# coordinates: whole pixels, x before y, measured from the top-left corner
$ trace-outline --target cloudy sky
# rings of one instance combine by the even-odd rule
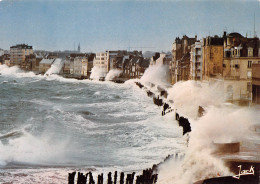
[[[201,38],[210,35],[222,35],[224,30],[228,32],[239,32],[244,35],[253,36],[254,22],[254,15],[255,13],[256,31],[258,36],[260,36],[260,0],[254,0],[164,0],[77,0],[0,0],[0,48],[9,49],[10,46],[20,43],[26,43],[32,45],[34,49],[57,50],[74,50],[74,44],[76,45],[80,42],[82,50],[86,52],[95,52],[116,49],[128,49],[128,47],[136,47],[136,49],[163,51],[171,50],[171,46],[176,36],[180,37],[185,34],[192,37],[196,34]]]

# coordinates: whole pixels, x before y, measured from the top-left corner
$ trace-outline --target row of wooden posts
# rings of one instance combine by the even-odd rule
[[[140,175],[136,176],[136,180],[135,177],[135,172],[131,173],[132,174],[125,174],[124,172],[121,172],[119,180],[117,180],[117,171],[115,171],[113,179],[112,178],[112,173],[110,172],[108,173],[107,178],[107,184],[134,184],[135,181],[135,184],[154,184],[156,183],[158,178],[158,174],[153,174],[153,170],[151,169],[147,169],[142,171],[144,172]],[[79,171],[77,176],[76,183],[77,184],[95,184],[95,181],[91,172],[84,174],[80,172]],[[68,184],[74,184],[75,180],[76,172],[73,172],[68,174]],[[104,184],[104,178],[103,173],[97,176],[97,184]],[[125,175],[126,175],[126,179],[125,180]]]
[[[169,105],[169,104],[163,102],[163,99],[158,97],[155,97],[155,94],[149,90],[146,91],[148,96],[153,97],[153,101],[155,105],[162,106],[163,106],[162,115],[163,116],[167,113],[173,111]],[[175,121],[176,119],[179,123],[179,126],[183,127],[183,135],[184,135],[189,132],[191,132],[191,128],[190,123],[188,119],[181,116],[176,112],[175,113]],[[168,96],[167,91],[161,89],[160,96]],[[144,84],[143,86],[140,82],[136,82],[136,85],[140,87],[141,89],[144,88]],[[203,108],[201,107],[199,107],[199,115],[201,115],[201,111],[203,111]],[[168,112],[167,111],[168,109]]]

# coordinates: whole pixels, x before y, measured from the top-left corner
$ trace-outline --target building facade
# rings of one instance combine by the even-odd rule
[[[190,76],[190,57],[191,45],[193,45],[197,40],[197,36],[194,37],[196,38],[189,38],[188,36],[184,35],[183,38],[180,39],[178,36],[175,40],[175,41],[172,46],[172,58],[170,74],[171,74],[171,83],[174,84],[179,81],[184,80],[189,80]]]
[[[212,37],[208,36],[210,37],[204,38],[203,37],[202,55],[203,53],[202,60],[203,58],[202,67],[202,74],[203,80],[208,80],[208,81],[212,78],[220,78],[222,77],[223,69],[223,63],[224,39],[217,36]]]
[[[10,64],[11,66],[15,66],[16,65],[21,66],[21,64],[25,61],[26,57],[27,56],[31,54],[33,54],[33,50],[32,46],[29,46],[25,44],[20,44],[10,47]]]
[[[48,71],[48,69],[52,68],[51,67],[51,66],[55,60],[56,59],[42,59],[39,65],[39,73],[44,74]]]
[[[190,61],[190,79],[193,80],[197,80],[201,81],[202,79],[202,66],[203,62],[202,53],[202,45],[203,45],[201,41],[197,41],[196,43],[191,46]]]
[[[260,61],[260,55],[259,51],[260,45],[259,38],[255,37],[256,38],[249,38],[245,37],[238,33],[232,33],[225,35],[224,42],[224,48],[223,71],[223,78],[225,82],[225,89],[228,95],[228,99],[232,101],[239,101],[250,102],[252,98],[252,66]]]
[[[252,64],[252,102],[256,104],[260,104],[260,62],[256,63],[258,64]]]
[[[96,53],[96,56],[94,60],[93,67],[97,67],[98,68],[104,72],[104,76],[108,73],[109,69],[109,52],[103,52],[99,53]]]

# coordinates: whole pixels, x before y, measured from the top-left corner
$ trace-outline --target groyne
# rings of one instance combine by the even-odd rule
[[[135,172],[127,174],[125,172],[121,172],[120,175],[120,177],[118,177],[118,173],[119,172],[115,171],[113,176],[112,177],[112,172],[109,172],[107,175],[107,179],[105,183],[110,184],[153,184],[157,183],[158,175],[159,174],[153,174],[153,170],[151,169],[146,169],[145,171],[144,169],[141,175],[134,176],[137,174]],[[68,184],[74,184],[76,179],[76,183],[79,184],[96,184],[94,183],[100,184],[104,184],[104,177],[103,173],[99,174],[97,178],[96,183],[93,177],[92,172],[89,172],[85,174],[78,171],[77,178],[74,176],[76,176],[76,172],[73,172],[68,174]]]

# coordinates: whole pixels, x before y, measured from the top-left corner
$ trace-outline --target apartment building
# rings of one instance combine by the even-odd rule
[[[32,46],[29,46],[25,44],[17,44],[19,45],[11,46],[10,49],[10,65],[12,66],[16,65],[21,66],[21,65],[25,60],[26,56],[31,55],[29,54],[33,54],[33,50]]]
[[[203,61],[202,54],[202,45],[203,45],[202,41],[198,41],[194,43],[196,44],[191,45],[190,60],[190,80],[197,80],[201,81],[202,79],[202,65]]]
[[[96,53],[96,56],[94,60],[93,66],[98,68],[103,71],[104,75],[104,77],[105,77],[109,70],[109,52],[102,52],[100,53]]]
[[[231,33],[227,35],[224,33],[224,48],[223,71],[223,78],[225,82],[225,88],[228,95],[228,99],[232,101],[243,101],[247,102],[251,101],[252,95],[252,65],[260,63],[260,43],[259,38],[255,37],[253,38],[249,38],[245,37],[238,33]]]

